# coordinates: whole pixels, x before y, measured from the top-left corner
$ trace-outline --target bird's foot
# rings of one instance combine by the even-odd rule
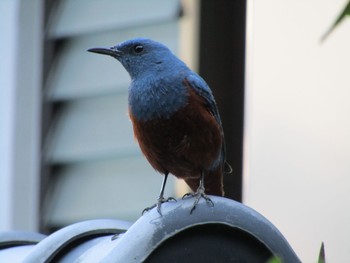
[[[161,197],[159,199],[158,197],[157,203],[156,203],[153,205],[144,209],[142,212],[142,216],[145,212],[147,212],[156,207],[157,207],[157,209],[158,213],[162,216],[161,210],[161,206],[162,204],[170,201],[175,201],[176,203],[176,199],[172,197],[167,198]]]
[[[192,207],[190,211],[190,215],[195,210],[198,203],[201,198],[205,199],[206,203],[210,206],[213,207],[214,205],[213,201],[209,198],[209,196],[205,194],[205,190],[203,187],[199,187],[195,193],[187,193],[181,198],[183,199],[188,197],[192,197],[196,199],[195,200]]]

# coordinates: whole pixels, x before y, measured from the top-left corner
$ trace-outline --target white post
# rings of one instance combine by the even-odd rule
[[[12,194],[13,154],[13,141],[15,110],[14,100],[15,96],[15,87],[16,83],[15,79],[16,71],[16,41],[18,26],[19,1],[4,0],[6,1],[0,1],[0,9],[2,14],[0,19],[0,31],[2,34],[0,53],[1,60],[0,61],[0,88],[1,92],[0,101],[0,230],[6,230],[10,228],[12,219],[11,207],[13,194]]]
[[[0,4],[0,9],[2,14],[0,22],[0,32],[2,32],[0,54],[0,137],[0,230],[37,230],[38,226],[39,197],[40,133],[41,88],[42,56],[42,9],[43,5],[41,0],[28,1],[22,0],[2,0]]]

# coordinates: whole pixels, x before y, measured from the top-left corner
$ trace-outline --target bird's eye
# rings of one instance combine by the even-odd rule
[[[135,53],[141,53],[144,49],[145,48],[141,45],[138,45],[134,46],[134,49]]]

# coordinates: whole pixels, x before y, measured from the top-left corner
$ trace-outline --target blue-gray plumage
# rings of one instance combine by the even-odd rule
[[[137,38],[120,43],[120,44],[110,48],[93,48],[88,51],[112,56],[120,61],[131,77],[131,84],[129,88],[129,112],[133,125],[134,133],[142,151],[150,163],[156,170],[165,175],[157,205],[159,213],[161,203],[168,201],[163,197],[165,184],[169,173],[185,180],[195,193],[196,200],[192,209],[194,209],[200,198],[204,198],[211,203],[206,194],[223,195],[223,171],[225,163],[225,151],[223,131],[220,116],[212,93],[209,87],[203,79],[190,69],[165,46],[158,42],[144,38]]]

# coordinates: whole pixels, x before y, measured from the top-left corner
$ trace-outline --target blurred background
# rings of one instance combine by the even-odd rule
[[[162,179],[142,156],[133,136],[127,113],[127,90],[130,80],[126,72],[118,62],[110,58],[87,53],[86,49],[98,46],[110,46],[134,37],[148,37],[164,43],[191,67],[204,77],[213,90],[222,116],[227,144],[228,160],[233,167],[233,174],[225,176],[225,190],[227,197],[240,201],[261,213],[280,229],[303,262],[316,262],[321,242],[325,241],[326,255],[329,262],[346,262],[350,256],[350,102],[349,70],[350,66],[350,21],[344,20],[322,44],[321,38],[345,6],[346,0],[268,1],[240,0],[55,0],[1,0],[0,5],[0,30],[1,34],[0,69],[0,231],[13,230],[39,231],[49,233],[74,222],[97,218],[115,218],[134,221],[140,216],[142,209],[156,202]],[[172,178],[167,185],[166,196],[180,196],[188,190],[181,182]]]

